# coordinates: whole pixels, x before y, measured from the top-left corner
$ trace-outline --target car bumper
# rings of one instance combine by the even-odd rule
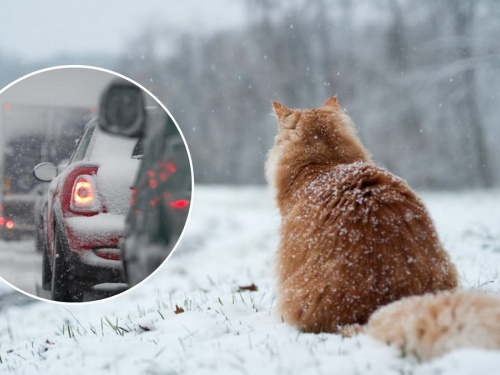
[[[67,259],[70,270],[74,275],[94,280],[98,282],[123,282],[121,275],[122,267],[120,252],[118,248],[118,241],[123,236],[123,232],[125,217],[121,215],[117,215],[104,213],[93,216],[77,216],[64,219],[68,242],[66,247],[68,254],[65,254]]]

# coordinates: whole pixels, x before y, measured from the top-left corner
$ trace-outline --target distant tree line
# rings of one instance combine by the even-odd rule
[[[152,91],[167,105],[180,125],[188,141],[194,165],[196,182],[203,183],[255,184],[264,182],[263,163],[276,131],[276,121],[272,114],[271,100],[279,100],[291,108],[315,107],[335,93],[358,127],[361,138],[372,153],[375,161],[405,178],[414,186],[422,188],[455,189],[498,186],[500,182],[500,108],[498,95],[500,91],[500,21],[500,2],[492,0],[359,0],[317,1],[295,0],[278,2],[269,0],[248,0],[245,4],[247,17],[241,27],[202,35],[194,23],[188,33],[166,26],[147,25],[134,40],[130,40],[124,54],[107,63],[100,60],[101,65],[130,76]]]
[[[279,5],[272,0],[248,1],[248,20],[241,28],[202,37],[196,32],[181,34],[167,28],[146,29],[133,41],[116,68],[138,80],[160,97],[173,113],[188,139],[198,182],[213,183],[260,183],[264,181],[263,164],[276,130],[276,122],[272,115],[270,100],[279,100],[291,107],[312,107],[321,105],[326,98],[336,93],[358,126],[361,137],[377,162],[409,180],[412,185],[424,188],[455,188],[488,187],[499,184],[500,150],[497,144],[500,139],[498,94],[500,86],[500,45],[496,36],[500,34],[500,3],[489,0],[440,0],[432,1],[388,0],[292,1]]]

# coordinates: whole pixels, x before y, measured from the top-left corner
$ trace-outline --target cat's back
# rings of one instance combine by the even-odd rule
[[[297,193],[296,204],[289,222],[297,231],[306,230],[310,235],[308,239],[326,245],[344,248],[359,244],[364,249],[380,248],[380,245],[386,244],[387,251],[394,247],[403,248],[420,241],[426,241],[426,248],[439,246],[437,235],[429,215],[424,205],[404,180],[371,163],[360,162],[349,164],[345,164],[319,171],[307,181]]]
[[[337,210],[339,214],[351,216],[351,222],[359,215],[359,219],[365,219],[388,205],[393,205],[414,202],[418,207],[423,205],[404,180],[394,175],[386,170],[371,163],[358,162],[350,164],[343,164],[318,170],[297,192],[297,201],[300,205],[318,213],[325,211]]]

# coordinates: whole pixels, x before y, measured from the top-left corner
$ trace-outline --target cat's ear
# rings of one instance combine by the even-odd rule
[[[324,107],[333,108],[339,110],[341,110],[340,106],[338,102],[337,95],[335,95],[326,100],[325,102],[322,106],[324,109]]]
[[[273,102],[273,104],[274,110],[278,118],[278,119],[282,119],[292,112],[292,111],[282,104],[277,102]]]

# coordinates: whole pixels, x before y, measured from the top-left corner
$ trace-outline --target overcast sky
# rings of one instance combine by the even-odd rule
[[[244,19],[245,1],[225,0],[185,0],[179,1],[157,0],[86,0],[82,1],[68,0],[2,0],[0,8],[0,51],[19,55],[24,58],[32,60],[47,58],[59,53],[116,53],[124,49],[128,39],[133,38],[142,29],[147,26],[154,27],[173,26],[194,32],[202,32],[239,25]]]

